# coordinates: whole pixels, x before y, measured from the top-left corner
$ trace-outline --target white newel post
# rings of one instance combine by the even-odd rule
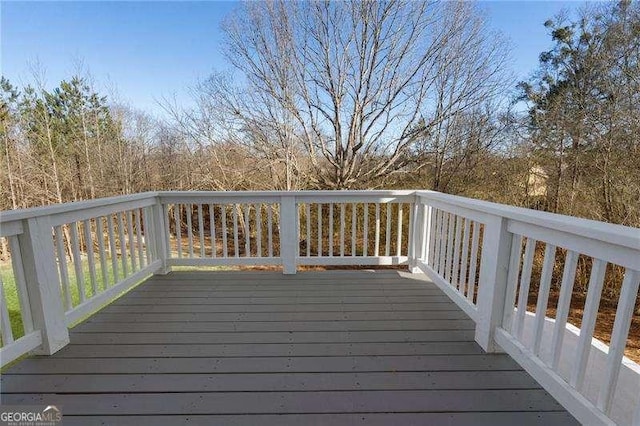
[[[160,268],[155,273],[160,275],[164,275],[170,272],[171,270],[167,263],[169,250],[169,236],[167,233],[168,227],[165,222],[167,219],[166,208],[158,201],[152,207],[153,224],[152,228],[153,236],[152,240],[154,245],[154,250],[158,260],[160,260],[161,264]]]
[[[426,218],[425,211],[425,207],[421,202],[419,196],[416,196],[416,199],[414,203],[414,217],[413,226],[411,230],[411,237],[410,239],[411,243],[410,250],[409,269],[411,273],[418,273],[422,272],[417,265],[419,260],[423,258],[424,254],[425,232],[425,222]]]
[[[297,228],[297,221],[295,196],[291,195],[285,195],[281,197],[280,206],[280,253],[282,260],[284,274],[296,274],[296,257],[298,241]]]
[[[42,346],[32,352],[36,354],[49,355],[55,353],[69,343],[69,337],[62,300],[53,240],[52,227],[49,217],[42,216],[29,219],[24,221],[24,233],[18,236],[22,257],[28,296],[35,330],[40,330],[42,334]]]
[[[499,216],[493,216],[485,225],[483,236],[477,304],[478,312],[475,333],[475,341],[487,352],[503,352],[494,339],[495,331],[497,327],[501,326],[505,304],[508,270],[510,257],[511,235],[507,229],[507,219]]]

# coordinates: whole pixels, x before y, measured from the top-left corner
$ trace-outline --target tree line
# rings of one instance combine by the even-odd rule
[[[218,72],[193,87],[191,107],[167,99],[162,102],[166,118],[160,119],[108,99],[83,76],[74,76],[50,90],[38,80],[21,88],[3,77],[0,86],[0,209],[7,210],[151,190],[202,190],[423,188],[640,227],[640,6],[630,1],[584,6],[572,20],[559,17],[547,21],[551,48],[540,55],[540,64],[526,81],[515,82],[509,72],[509,52],[501,35],[491,32],[478,5],[466,2],[420,2],[393,0],[382,2],[291,2],[278,1],[242,3],[223,23],[225,55],[234,73]]]

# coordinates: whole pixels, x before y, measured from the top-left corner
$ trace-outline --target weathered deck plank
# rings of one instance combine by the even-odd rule
[[[65,417],[65,425],[90,426],[94,425],[115,424],[126,426],[170,426],[182,424],[205,426],[217,425],[226,426],[246,426],[267,425],[290,426],[351,426],[355,425],[384,426],[395,424],[406,426],[422,426],[427,425],[450,426],[484,426],[507,425],[530,426],[537,425],[557,425],[576,424],[574,419],[566,412],[503,412],[477,413],[452,412],[448,413],[370,413],[348,414],[298,414],[246,415],[192,415],[184,416],[176,415],[154,416],[111,416],[106,418],[86,416]]]
[[[173,344],[156,345],[152,344],[136,345],[72,345],[68,349],[52,356],[59,358],[115,358],[184,357],[198,358],[252,356],[271,356],[278,357],[291,356],[295,357],[308,356],[344,356],[417,355],[440,355],[455,354],[460,355],[481,354],[482,350],[472,342],[431,342],[427,343],[405,342],[378,342],[374,343],[306,343],[292,344],[288,343],[246,344]]]
[[[7,394],[4,399],[11,404],[52,404],[64,406],[67,412],[82,415],[193,414],[223,414],[308,413],[415,412],[420,411],[435,412],[540,411],[557,411],[563,408],[542,389],[506,389],[442,390],[433,390],[328,391],[250,392],[164,393],[162,399],[155,393],[63,394]]]
[[[537,388],[537,384],[529,375],[522,371],[477,371],[459,372],[445,371],[443,372],[393,372],[291,373],[257,373],[247,374],[239,373],[223,374],[216,376],[209,374],[117,374],[104,376],[93,374],[65,375],[47,374],[31,376],[25,384],[20,375],[9,375],[3,381],[3,391],[11,393],[15,391],[37,393],[54,391],[69,393],[103,393],[191,392],[272,391],[366,390],[388,390],[397,389],[406,390],[449,389],[502,389],[507,386],[512,389],[528,389]]]
[[[283,321],[295,322],[300,321],[329,321],[390,320],[455,320],[468,319],[462,311],[452,310],[448,311],[372,311],[350,312],[337,311],[329,312],[313,312],[247,313],[243,312],[231,313],[208,312],[202,313],[102,313],[89,322],[246,322],[260,322]]]
[[[129,296],[114,303],[120,305],[172,305],[176,304],[189,305],[246,305],[251,304],[258,305],[273,304],[288,305],[321,304],[389,304],[443,302],[449,302],[447,295],[441,294],[440,295],[422,296],[383,295],[375,296],[313,296],[267,297],[249,297],[245,296],[237,297],[163,297],[141,297]]]
[[[194,313],[203,312],[239,312],[243,313],[256,312],[347,312],[374,311],[419,311],[426,310],[430,311],[459,309],[452,302],[448,301],[440,302],[392,304],[394,303],[354,304],[329,303],[323,304],[292,304],[236,305],[222,305],[218,304],[200,305],[179,304],[169,305],[151,305],[147,304],[121,305],[114,304],[107,307],[101,312],[146,312],[153,313],[182,312]]]
[[[227,344],[250,343],[254,344],[265,343],[341,343],[345,342],[356,343],[397,342],[473,342],[474,330],[428,330],[426,331],[388,331],[304,332],[210,333],[149,333],[145,334],[135,333],[71,333],[73,344],[210,344],[214,342],[218,344]]]
[[[473,322],[469,320],[450,320],[398,320],[376,321],[357,320],[349,321],[305,321],[237,322],[143,322],[128,323],[108,322],[87,322],[77,327],[76,332],[117,332],[126,327],[129,332],[145,333],[160,332],[258,332],[281,331],[348,331],[381,330],[462,330],[475,328]]]
[[[332,357],[241,357],[215,358],[158,358],[83,358],[37,357],[25,360],[13,367],[4,377],[10,374],[46,374],[50,373],[63,374],[118,374],[155,373],[178,374],[207,373],[261,373],[284,372],[336,372],[355,371],[359,372],[384,371],[480,371],[484,370],[503,371],[519,370],[521,368],[507,355],[425,355],[420,356],[405,355],[401,356],[354,356]]]
[[[33,357],[16,364],[1,377],[2,404],[61,404],[66,424],[155,424],[293,425],[336,424],[492,424],[576,424],[575,420],[506,354],[485,354],[473,340],[474,323],[431,283],[408,274],[394,272],[334,271],[300,273],[293,277],[269,272],[179,272],[151,279],[71,331],[71,344],[52,357]]]

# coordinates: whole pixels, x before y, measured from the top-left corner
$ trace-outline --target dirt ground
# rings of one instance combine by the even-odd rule
[[[609,345],[616,314],[616,310],[617,306],[612,302],[606,300],[602,300],[599,307],[594,333],[594,337],[602,341]],[[640,315],[635,314],[632,319],[632,323],[630,329],[625,352],[625,356],[640,364]],[[568,322],[580,328],[583,311],[586,296],[580,293],[574,293],[572,297],[570,311],[568,317]],[[548,317],[555,318],[557,302],[559,297],[559,292],[551,291],[549,297],[547,313]],[[537,294],[530,294],[528,302],[528,310],[535,311]]]

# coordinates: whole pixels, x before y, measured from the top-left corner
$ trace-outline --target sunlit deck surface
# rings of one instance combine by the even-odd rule
[[[578,422],[506,354],[486,354],[474,341],[474,323],[434,285],[423,276],[394,271],[340,271],[300,272],[296,275],[260,272],[174,272],[165,276],[154,276],[71,331],[71,344],[51,357],[31,357],[12,366],[1,378],[2,404],[52,404],[61,406],[65,424],[91,425],[96,424],[161,425],[187,424],[220,425],[515,425],[566,425]]]

